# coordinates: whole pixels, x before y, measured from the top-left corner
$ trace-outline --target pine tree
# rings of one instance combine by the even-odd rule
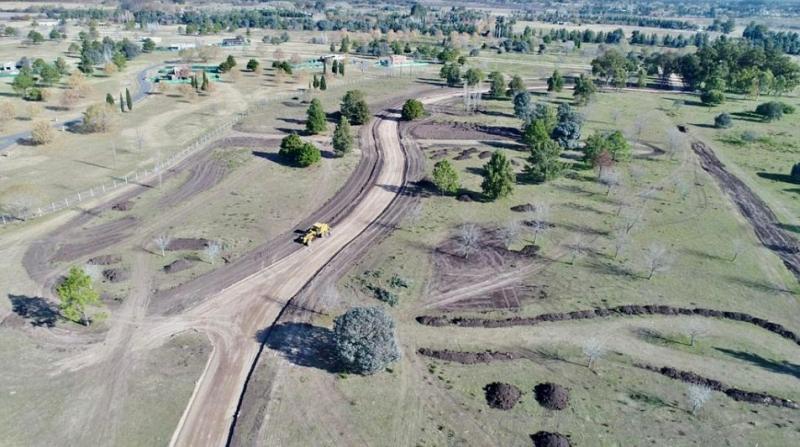
[[[325,113],[319,100],[315,98],[312,100],[307,112],[306,130],[311,134],[317,134],[326,130],[327,125]]]
[[[441,160],[434,165],[433,174],[433,182],[442,194],[455,194],[460,187],[460,183],[457,172],[448,160]]]
[[[120,108],[121,112],[125,112],[125,103],[123,99],[122,93],[121,92],[119,96],[119,100]]]
[[[205,71],[203,71],[202,78],[202,83],[201,90],[206,91],[208,91],[209,84],[209,80]]]
[[[486,197],[492,200],[507,197],[513,191],[514,175],[509,161],[500,151],[495,151],[488,163],[484,167],[484,178],[481,184],[482,189]]]
[[[112,95],[109,93],[107,93],[106,98],[107,105],[108,104],[112,106],[115,105],[114,99]]]
[[[319,80],[316,75],[317,74],[314,74],[312,84],[314,89],[315,89],[319,88],[320,84]]]
[[[339,65],[338,61],[334,60],[332,64],[332,72],[335,76],[338,72],[338,65]]]
[[[327,85],[325,76],[323,75],[320,79],[319,86],[320,90],[324,91],[327,89]]]
[[[128,88],[126,88],[126,104],[129,111],[132,111],[133,102],[132,97]]]
[[[342,156],[352,150],[353,142],[353,138],[349,121],[346,116],[342,116],[334,131],[332,143],[336,156]]]
[[[344,76],[345,74],[345,66],[344,62],[340,62],[339,65],[339,75]]]

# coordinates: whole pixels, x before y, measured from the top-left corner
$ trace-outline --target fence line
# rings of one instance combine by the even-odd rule
[[[213,129],[197,137],[181,151],[174,153],[167,159],[156,161],[151,167],[131,172],[123,176],[112,178],[111,183],[106,182],[72,194],[42,206],[29,206],[14,215],[0,214],[0,225],[4,225],[19,221],[25,221],[44,216],[76,206],[84,201],[93,199],[110,193],[133,182],[141,182],[158,177],[165,171],[172,168],[185,159],[205,148],[212,141],[242,122],[249,114],[264,110],[276,101],[282,101],[304,94],[300,91],[290,91],[276,94],[252,104],[243,112],[239,112],[232,118],[219,125]],[[379,73],[362,73],[359,78],[350,77],[331,86],[332,88],[352,86],[370,80],[402,76],[406,74],[402,72],[398,73],[390,69]]]

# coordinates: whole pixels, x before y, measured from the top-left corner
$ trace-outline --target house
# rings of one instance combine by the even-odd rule
[[[327,63],[331,63],[334,61],[340,61],[344,60],[344,56],[340,54],[328,54],[320,57],[319,57],[318,61],[320,62]]]
[[[246,42],[243,36],[239,35],[234,38],[223,38],[221,45],[221,46],[225,47],[238,46],[242,46],[246,44]]]
[[[7,74],[14,74],[18,73],[18,70],[16,62],[10,61],[9,62],[5,62],[0,68],[0,73]]]

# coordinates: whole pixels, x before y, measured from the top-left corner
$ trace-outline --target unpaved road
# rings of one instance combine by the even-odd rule
[[[800,280],[800,245],[797,240],[785,230],[777,225],[778,219],[768,206],[741,180],[729,172],[715,154],[712,149],[702,142],[694,141],[691,146],[699,158],[702,167],[717,180],[720,187],[731,199],[743,215],[751,224],[760,242],[778,255],[790,271]]]

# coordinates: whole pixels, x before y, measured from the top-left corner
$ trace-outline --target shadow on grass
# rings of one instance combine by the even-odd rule
[[[342,371],[336,356],[335,343],[333,331],[329,329],[305,323],[283,323],[266,330],[260,331],[257,335],[258,340],[265,343],[267,347],[281,353],[284,358],[295,365],[314,368],[333,373],[337,373]]]
[[[796,378],[800,379],[800,365],[785,361],[774,361],[749,352],[728,349],[724,348],[714,347],[714,349],[718,351],[740,360],[745,361],[757,366],[775,373],[790,375]]]
[[[758,172],[757,175],[762,178],[768,179],[769,180],[783,182],[793,184],[800,184],[800,181],[794,179],[789,175],[785,174],[773,173],[762,172]]]
[[[12,305],[12,311],[27,321],[32,325],[38,327],[54,327],[59,315],[57,306],[43,298],[39,297],[30,297],[22,295],[15,295],[9,294],[8,297]]]

